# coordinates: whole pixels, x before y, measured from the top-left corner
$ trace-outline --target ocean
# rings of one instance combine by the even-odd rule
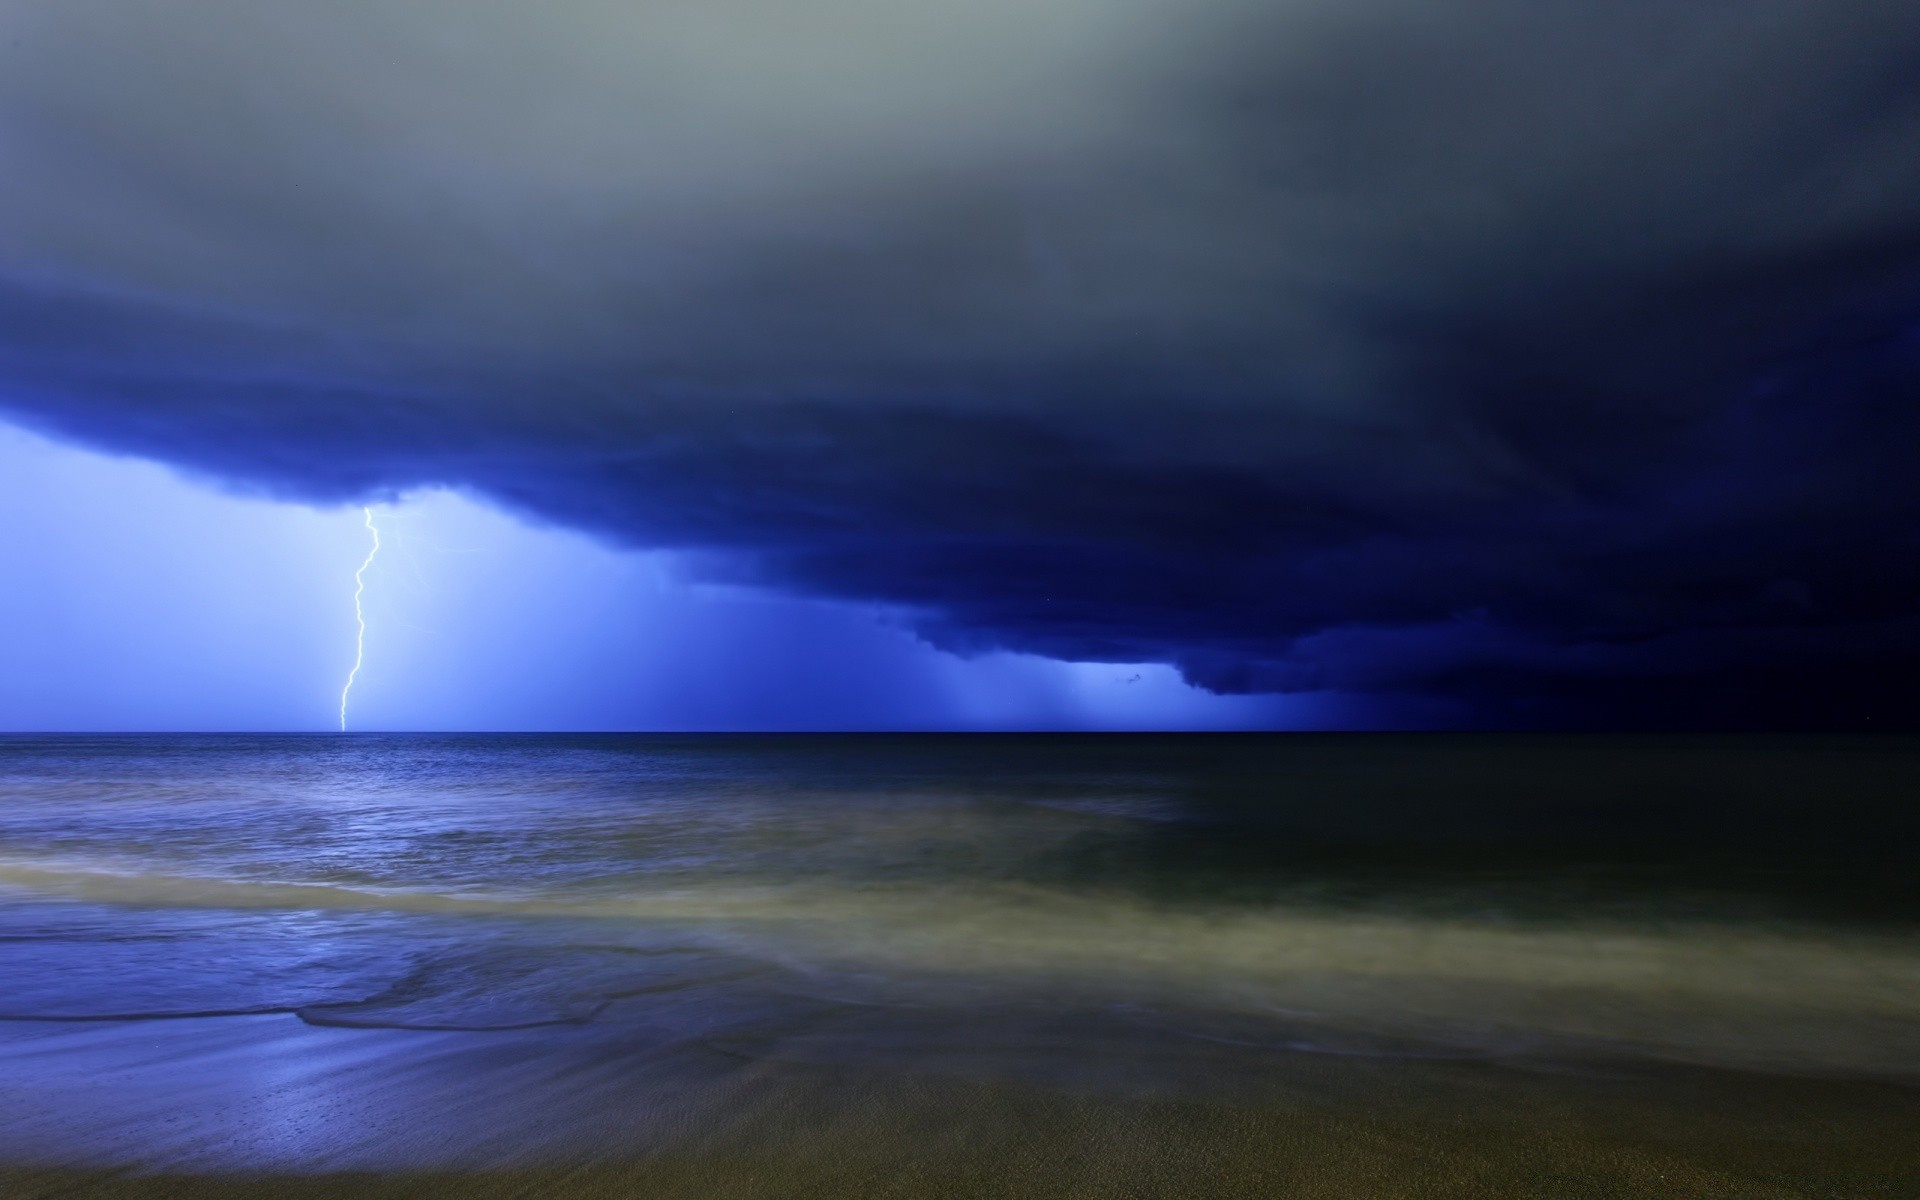
[[[0,1162],[71,1189],[77,1180],[363,1177],[364,1187],[429,1172],[618,1171],[641,1194],[781,1194],[1070,1194],[1501,1195],[1896,1195],[1920,1174],[1920,897],[1911,860],[1920,823],[1920,739],[1429,735],[907,736],[363,736],[16,736],[0,739]],[[1191,1159],[1224,1172],[1197,1192],[1159,1174]],[[911,1182],[935,1162],[948,1183]]]

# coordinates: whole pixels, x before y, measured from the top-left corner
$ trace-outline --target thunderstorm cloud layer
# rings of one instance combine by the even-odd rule
[[[717,579],[898,607],[935,646],[1112,662],[1164,662],[1216,692],[1325,692],[1441,705],[1458,724],[1914,725],[1920,629],[1920,6],[1849,0],[1468,0],[933,0],[659,0],[627,5],[588,1],[9,0],[0,19],[0,417],[91,446],[155,458],[249,490],[306,501],[363,503],[429,484],[469,488],[523,514],[634,546],[683,550]]]

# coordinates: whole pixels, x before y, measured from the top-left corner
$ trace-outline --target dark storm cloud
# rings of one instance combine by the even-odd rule
[[[0,11],[0,403],[15,420],[287,496],[339,500],[437,482],[475,487],[527,513],[634,543],[692,550],[716,575],[912,608],[936,645],[1172,664],[1208,688],[1441,696],[1484,722],[1915,721],[1899,682],[1920,664],[1916,382],[1920,382],[1920,9],[1868,2],[1353,3],[1126,0],[908,5],[870,0],[340,4],[15,2]]]

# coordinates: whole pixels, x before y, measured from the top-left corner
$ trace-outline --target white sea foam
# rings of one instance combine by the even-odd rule
[[[418,976],[403,1006],[448,1027],[515,1024],[495,1010],[594,1020],[607,998],[605,949],[567,951],[588,921],[600,936],[658,943],[664,937],[786,971],[798,990],[841,1003],[863,998],[931,1009],[1038,996],[1055,1005],[1179,1012],[1161,1024],[1187,1036],[1275,1049],[1352,1046],[1476,1053],[1544,1052],[1660,1057],[1769,1070],[1920,1078],[1920,950],[1907,939],[1800,928],[1517,922],[1277,908],[1177,908],[1016,884],[849,886],[816,882],[525,893],[366,888],[151,874],[16,860],[0,863],[0,883],[25,893],[145,910],[198,909],[260,914],[323,913],[458,919],[469,938],[486,940],[508,925],[536,942],[539,968],[448,966]],[[332,1010],[339,1021],[402,1022],[377,1006]]]

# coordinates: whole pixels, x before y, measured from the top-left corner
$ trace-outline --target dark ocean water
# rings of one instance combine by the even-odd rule
[[[1381,1062],[1467,1060],[1535,1069],[1602,1071],[1664,1064],[1908,1086],[1920,1080],[1920,896],[1913,877],[1920,743],[1913,739],[1352,736],[950,737],[353,736],[0,738],[0,1031],[14,1030],[15,1077],[61,1083],[99,1067],[83,1027],[154,1028],[270,1018],[281,1028],[387,1030],[392,1036],[513,1033],[527,1055],[542,1030],[688,1046],[725,1060],[983,1075],[1069,1089],[1237,1094],[1304,1056]],[[203,1046],[168,1060],[182,1078],[214,1069]]]

